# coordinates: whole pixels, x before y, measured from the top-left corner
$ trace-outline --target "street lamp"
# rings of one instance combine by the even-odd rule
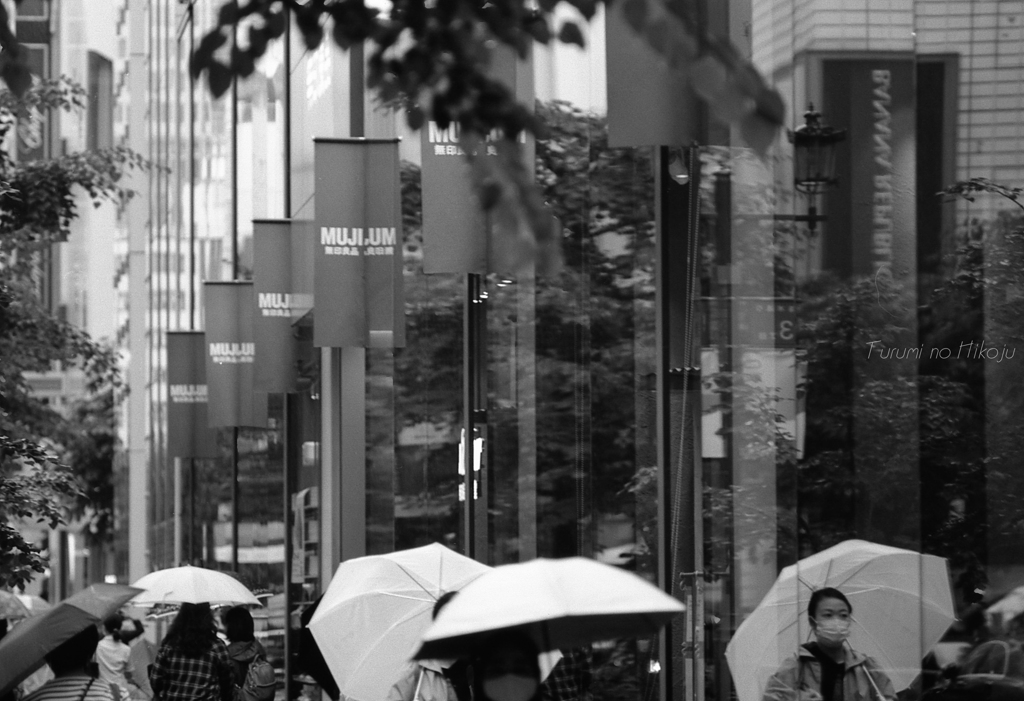
[[[810,202],[807,217],[792,217],[796,221],[807,221],[809,229],[813,234],[817,221],[824,221],[826,217],[817,215],[816,196],[839,183],[835,174],[837,145],[846,139],[846,130],[839,130],[821,123],[821,114],[814,109],[813,104],[809,104],[808,111],[804,113],[805,123],[787,134],[794,147],[794,185],[797,190],[809,196]]]

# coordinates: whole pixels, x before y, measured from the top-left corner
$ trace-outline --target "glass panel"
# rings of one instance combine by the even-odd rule
[[[269,430],[239,429],[238,504],[235,516],[238,528],[237,575],[263,602],[264,608],[254,612],[257,639],[263,644],[269,661],[278,669],[284,669],[284,633],[286,609],[285,594],[285,571],[284,470],[284,445],[282,432],[284,412],[282,395],[270,394],[269,399]]]
[[[319,699],[321,693],[313,675],[318,672],[307,665],[310,656],[304,639],[309,635],[303,632],[303,618],[308,619],[310,607],[321,593],[320,559],[321,515],[319,438],[320,434],[320,404],[315,382],[309,385],[307,377],[301,392],[288,395],[288,471],[287,482],[290,501],[288,511],[288,588],[289,672],[291,676],[291,694],[309,699]]]
[[[251,278],[252,264],[252,219],[280,218],[284,216],[284,69],[284,44],[280,39],[269,44],[254,73],[238,83],[237,149],[238,153],[237,209],[241,278]],[[247,37],[246,29],[239,29],[238,36]]]
[[[368,440],[372,446],[393,446],[393,467],[389,460],[384,484],[378,479],[371,479],[382,499],[378,503],[372,495],[368,503],[370,524],[391,523],[392,549],[406,549],[437,541],[463,552],[459,464],[459,443],[462,424],[462,358],[464,279],[456,275],[428,275],[423,272],[421,196],[419,164],[403,161],[401,175],[404,231],[406,347],[393,352],[394,387],[369,388],[368,400]],[[390,436],[375,435],[372,424],[391,431]],[[378,410],[388,406],[393,416],[375,416]],[[373,355],[370,368],[380,367],[373,359]],[[372,449],[375,462],[381,457]]]

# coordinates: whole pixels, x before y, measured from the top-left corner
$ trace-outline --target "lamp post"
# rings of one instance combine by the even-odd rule
[[[846,130],[839,130],[827,125],[822,124],[820,113],[816,111],[812,102],[804,114],[805,123],[792,131],[788,131],[788,137],[794,148],[794,185],[796,189],[810,197],[807,216],[779,217],[775,218],[807,222],[809,231],[813,234],[817,221],[823,221],[827,218],[817,214],[816,196],[839,183],[835,174],[837,145],[846,139]]]

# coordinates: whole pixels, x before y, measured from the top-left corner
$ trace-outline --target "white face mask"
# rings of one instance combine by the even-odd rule
[[[501,676],[485,679],[483,683],[483,689],[486,696],[493,701],[529,701],[535,694],[540,683],[533,677],[511,674],[506,674]]]
[[[834,618],[816,623],[815,634],[819,642],[834,645],[840,645],[849,637],[850,631],[850,621]]]

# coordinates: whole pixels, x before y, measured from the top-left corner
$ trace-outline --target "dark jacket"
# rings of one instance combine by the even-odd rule
[[[245,680],[250,663],[258,655],[266,658],[265,650],[260,642],[254,640],[243,642],[233,642],[228,644],[227,649],[232,668],[232,679],[234,686],[241,687]]]

